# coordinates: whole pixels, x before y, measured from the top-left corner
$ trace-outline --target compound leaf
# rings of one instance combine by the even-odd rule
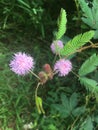
[[[94,35],[94,31],[90,31],[86,32],[84,34],[80,34],[76,36],[71,40],[67,43],[65,45],[63,49],[61,49],[60,54],[65,56],[70,55],[76,52],[77,50],[78,49],[84,45],[88,42],[89,42],[89,41]]]
[[[80,77],[80,83],[84,85],[85,86],[87,90],[92,91],[90,92],[94,93],[98,92],[98,83],[94,80],[84,77]]]
[[[60,17],[59,15],[58,22],[58,31],[56,33],[56,40],[60,39],[62,37],[66,31],[66,22],[67,24],[66,11],[62,8],[61,7]]]
[[[79,70],[79,75],[82,76],[83,76],[95,70],[98,65],[98,55],[94,54],[92,56],[84,62]]]

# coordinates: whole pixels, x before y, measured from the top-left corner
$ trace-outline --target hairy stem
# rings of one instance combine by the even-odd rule
[[[37,85],[35,92],[35,96],[36,98],[38,94],[37,94],[39,86],[40,86],[40,81]]]
[[[32,71],[30,71],[32,75],[34,75],[37,79],[41,80],[39,79],[41,78]]]
[[[77,50],[71,53],[64,57],[66,58],[71,55],[77,52],[80,52],[90,48],[98,48],[98,43],[93,44],[90,40],[91,45],[82,47],[83,48],[80,48]]]

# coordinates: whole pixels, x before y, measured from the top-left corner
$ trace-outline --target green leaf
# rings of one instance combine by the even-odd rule
[[[39,114],[43,113],[44,115],[45,113],[45,112],[42,105],[42,99],[39,97],[37,95],[35,99],[37,108]]]
[[[98,1],[96,0],[95,0],[90,4],[92,4],[92,8],[89,7],[87,2],[84,0],[78,0],[82,11],[83,11],[83,14],[82,21],[88,25],[93,29],[98,29]]]
[[[66,113],[66,115],[69,115],[71,110],[69,108],[69,101],[68,97],[64,94],[62,92],[61,97],[62,105],[64,108],[64,113]]]
[[[62,92],[61,97],[62,105],[66,107],[70,106],[69,105],[69,101],[67,96],[63,93]]]
[[[58,22],[58,31],[56,33],[56,40],[60,39],[64,34],[66,31],[66,25],[67,21],[66,14],[65,10],[62,8],[61,7],[60,17],[59,15]]]
[[[59,110],[60,115],[62,116],[60,117],[66,118],[70,115],[70,111],[67,109],[69,108],[67,108],[61,104],[54,104],[52,105],[58,112]]]
[[[96,30],[95,31],[94,39],[98,39],[98,29]]]
[[[51,124],[49,126],[48,124],[47,130],[58,130],[55,125]]]
[[[98,83],[94,80],[84,77],[80,77],[80,83],[84,85],[85,86],[87,90],[92,91],[90,92],[94,93],[98,92]]]
[[[72,111],[76,106],[78,101],[78,97],[77,93],[73,93],[69,99],[65,96],[67,95],[62,94],[61,97],[62,105],[67,108],[68,111]]]
[[[78,49],[84,45],[88,42],[89,42],[89,41],[94,35],[94,31],[90,31],[86,32],[84,34],[80,34],[76,36],[71,40],[67,43],[66,44],[62,50],[61,48],[60,54],[65,56],[70,55],[76,52],[77,50]]]
[[[86,23],[88,23],[89,22],[91,26],[91,23],[93,23],[93,19],[95,19],[93,17],[91,8],[89,8],[89,7],[85,0],[78,0],[81,8],[83,12],[85,15],[85,17],[83,17],[83,21]]]
[[[72,109],[75,108],[77,106],[78,100],[78,94],[77,93],[73,93],[70,98],[69,100],[70,106],[70,111],[74,110]]]
[[[79,130],[93,130],[93,124],[92,120],[90,116],[88,116],[86,120],[81,124],[81,126]]]
[[[94,119],[97,124],[98,124],[98,116],[96,116],[98,115],[94,116]]]
[[[57,110],[58,110],[62,117],[66,118],[66,117],[70,116],[70,115],[77,105],[78,101],[78,97],[77,99],[78,95],[77,93],[73,93],[69,99],[65,94],[62,93],[61,96],[61,100],[62,104],[54,104],[53,107]]]
[[[22,0],[16,0],[21,4],[19,5],[23,5],[25,7],[30,8],[29,4],[28,4]]]
[[[82,76],[83,76],[95,70],[98,65],[98,55],[94,54],[92,56],[84,62],[79,70],[79,75]]]
[[[6,128],[6,130],[14,130],[11,128]]]
[[[85,106],[80,106],[82,107],[78,107],[72,111],[72,113],[74,116],[78,116],[84,113],[86,109]]]
[[[98,0],[93,0],[90,4],[93,6],[91,7],[87,4],[89,3],[85,1],[87,0],[78,0],[79,3],[82,11],[83,13],[81,14],[83,14],[82,18],[81,18],[84,23],[89,26],[93,29],[95,30],[95,34],[93,38],[96,39],[98,39],[98,34],[97,36],[98,32]]]

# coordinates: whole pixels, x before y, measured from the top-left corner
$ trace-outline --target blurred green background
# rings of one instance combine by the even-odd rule
[[[34,130],[84,130],[84,125],[87,130],[93,130],[92,124],[91,117],[89,116],[85,118],[88,113],[92,114],[94,122],[95,129],[94,130],[98,130],[98,117],[93,115],[98,115],[98,111],[94,111],[94,107],[95,99],[91,95],[87,96],[92,98],[89,98],[87,109],[89,109],[88,112],[85,108],[85,103],[86,97],[88,93],[85,90],[83,86],[81,86],[77,80],[77,77],[70,73],[66,78],[53,77],[55,78],[51,81],[47,82],[44,86],[40,87],[39,91],[39,95],[43,98],[43,106],[46,113],[45,115],[39,115],[36,108],[34,96],[34,92],[36,87],[37,81],[32,75],[28,75],[23,77],[18,76],[11,71],[9,67],[9,63],[12,57],[13,53],[20,51],[25,52],[30,54],[34,57],[35,61],[35,72],[38,73],[42,68],[43,64],[48,63],[53,66],[54,55],[51,53],[50,46],[54,38],[54,34],[57,29],[57,19],[59,15],[61,8],[65,8],[67,15],[67,19],[68,19],[66,36],[62,40],[66,41],[66,39],[68,40],[77,34],[84,32],[90,28],[81,21],[82,12],[77,1],[78,0],[0,0],[0,130],[29,130],[23,127],[26,124],[30,124],[32,121],[31,129]],[[73,61],[74,66],[77,73],[79,67],[80,67],[82,62],[92,54],[98,50],[91,50],[84,53],[80,53]],[[64,104],[66,105],[69,101],[68,107],[65,107]],[[69,112],[67,113],[66,109],[69,109]],[[70,103],[72,103],[72,107],[70,107]],[[76,105],[78,107],[75,112]],[[76,127],[73,127],[75,124],[76,123]],[[85,126],[85,121],[86,123],[87,126]],[[79,121],[77,124],[77,119]]]

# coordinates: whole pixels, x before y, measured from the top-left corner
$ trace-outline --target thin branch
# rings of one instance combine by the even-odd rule
[[[64,57],[66,58],[71,55],[77,52],[80,52],[90,48],[98,48],[98,43],[93,44],[93,42],[91,45],[87,46],[85,46],[71,53]],[[90,42],[91,44],[91,41]]]
[[[71,69],[71,71],[76,77],[80,78],[80,76],[73,71]]]
[[[37,85],[35,92],[35,97],[37,97],[38,89],[40,85],[40,81]]]
[[[81,48],[78,50],[76,51],[79,52],[80,52],[89,48],[98,48],[98,43],[94,44],[92,44],[88,46],[85,46]]]
[[[70,130],[73,130],[75,124],[79,118],[81,116],[77,116],[72,125]]]
[[[32,75],[33,75],[38,79],[40,80],[40,77],[37,75],[31,70],[32,71],[30,71]]]

